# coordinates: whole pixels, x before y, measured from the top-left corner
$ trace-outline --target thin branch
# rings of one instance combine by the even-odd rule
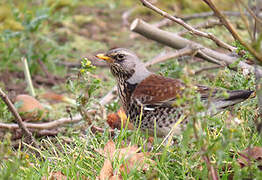
[[[18,125],[17,126],[19,129],[20,127],[22,131],[25,136],[25,139],[26,143],[30,144],[37,147],[37,144],[35,140],[32,135],[32,134],[27,128],[25,125],[25,124],[22,120],[22,119],[17,111],[15,107],[10,100],[7,95],[3,92],[1,88],[0,89],[0,96],[3,101],[4,101],[8,108],[11,113],[12,113],[16,120]]]
[[[204,12],[190,15],[188,15],[180,18],[183,19],[185,21],[196,19],[201,18],[206,18],[211,16],[215,16],[214,12],[212,11],[208,12]],[[239,12],[229,11],[221,11],[222,14],[229,17],[236,16],[234,17],[239,17],[240,15],[240,13]],[[248,16],[248,13],[245,14]]]
[[[54,121],[43,123],[31,123],[23,122],[23,124],[24,128],[43,129],[52,129],[65,125],[69,123],[76,123],[82,120],[82,116],[79,114],[78,114],[72,118],[62,118]],[[13,123],[0,123],[0,128],[9,129],[18,129],[20,125]],[[30,131],[28,131],[31,135],[32,135]]]
[[[51,82],[52,82],[54,86],[55,84],[55,77],[51,74],[48,72],[47,68],[43,62],[44,61],[42,61],[39,59],[37,59],[37,61],[40,66],[40,67],[45,74],[46,76],[50,81]]]
[[[249,23],[247,17],[248,16],[245,16],[243,11],[240,5],[240,4],[239,0],[236,0],[236,4],[240,12],[241,16],[240,16],[244,24],[245,25],[250,37],[252,38],[252,34],[251,29],[249,25]]]
[[[152,66],[152,65],[160,63],[172,58],[183,57],[181,56],[191,55],[197,51],[197,48],[187,46],[187,47],[184,48],[176,51],[174,52],[169,52],[163,55],[156,58],[154,58],[150,61],[146,62],[145,64],[148,68],[148,66]]]
[[[252,46],[244,41],[237,32],[235,28],[233,26],[225,17],[217,8],[213,3],[211,0],[203,0],[214,12],[216,15],[228,30],[234,38],[236,40],[240,42],[255,58],[261,62],[262,62],[262,55],[255,50]]]
[[[225,66],[216,65],[215,66],[205,67],[200,69],[196,71],[195,72],[194,74],[196,75],[201,73],[205,71],[217,69]]]
[[[247,10],[249,13],[255,20],[256,21],[261,24],[262,24],[262,20],[257,17],[255,13],[254,15],[254,13],[245,3],[244,4],[242,0],[238,0]]]
[[[212,10],[211,12],[207,12],[192,14],[182,17],[178,17],[185,21],[194,20],[194,19],[203,18],[207,18],[213,16],[214,16],[214,12]],[[165,18],[165,19],[162,20],[158,22],[153,24],[154,26],[159,28],[164,26],[173,24],[173,21],[170,20]],[[231,16],[236,16],[236,17],[240,16],[240,13],[239,12],[227,11],[222,11],[222,15],[223,14],[226,16],[233,17]],[[247,14],[246,12],[245,15],[249,16],[248,12]]]
[[[133,12],[134,12],[135,8],[132,8],[126,11],[122,14],[122,23],[124,26],[128,26],[129,24],[129,23],[128,19]]]
[[[135,19],[129,28],[133,31],[136,32],[145,37],[166,45],[175,49],[181,49],[187,47],[185,46],[197,47],[198,50],[197,57],[200,57],[210,62],[221,65],[222,66],[228,66],[238,60],[238,58],[221,53],[218,52],[205,47],[199,44],[189,40],[181,37],[173,33],[168,32],[157,28],[139,19]],[[240,61],[237,65],[237,67],[243,69],[247,69],[252,72],[254,72],[254,67],[242,61]],[[261,68],[257,70],[261,71]]]
[[[222,23],[218,20],[209,20],[207,21],[202,23],[195,26],[194,27],[195,29],[199,29],[203,28],[208,29],[206,28],[211,28],[218,25],[222,25]],[[189,32],[188,30],[184,30],[182,31],[177,33],[177,35],[181,36]]]
[[[192,33],[192,34],[212,40],[219,46],[229,50],[232,51],[236,50],[236,48],[229,45],[215,37],[213,34],[200,31],[194,28],[188,24],[183,21],[182,19],[172,16],[167,13],[156,7],[146,0],[140,0],[143,4],[145,6],[151,9],[164,17],[165,17],[179,24]]]

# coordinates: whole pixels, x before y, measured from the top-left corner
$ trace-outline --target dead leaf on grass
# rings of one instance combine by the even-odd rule
[[[155,163],[155,162],[147,157],[151,154],[149,153],[138,152],[141,150],[136,146],[130,146],[118,149],[116,149],[116,147],[113,141],[109,140],[107,144],[105,146],[103,150],[101,149],[96,151],[98,152],[106,158],[103,166],[100,172],[99,178],[100,180],[107,179],[115,178],[122,179],[121,176],[121,172],[130,173],[133,168],[135,168],[139,170],[145,171],[149,169],[150,165]],[[113,159],[120,159],[122,163],[118,172],[114,172],[112,164]]]
[[[46,177],[45,176],[40,179],[42,180],[67,180],[67,177],[66,176],[62,174],[63,173],[59,171],[57,172],[53,172],[49,174],[48,178]]]
[[[249,166],[255,161],[259,162],[261,164],[257,167],[261,170],[262,170],[262,147],[256,147],[250,148],[250,147],[246,149],[242,152],[237,153],[241,156],[237,159],[237,160],[241,167],[242,168],[246,166]]]
[[[103,180],[110,179],[108,178],[113,176],[113,168],[111,163],[109,159],[106,159],[104,162],[104,164],[100,172],[99,179],[101,180]]]
[[[108,114],[107,118],[107,122],[112,129],[116,129],[115,128],[120,130],[121,129],[121,125],[122,123],[124,128],[125,128],[127,123],[127,129],[132,130],[134,129],[134,127],[132,123],[131,122],[127,122],[128,119],[127,116],[124,111],[122,107],[117,111],[119,112],[115,113]]]

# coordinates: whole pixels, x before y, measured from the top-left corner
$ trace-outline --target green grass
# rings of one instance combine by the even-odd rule
[[[68,125],[56,137],[42,138],[37,138],[40,147],[41,158],[33,156],[28,147],[22,148],[12,148],[15,142],[11,140],[12,132],[1,131],[0,152],[0,179],[40,179],[48,176],[54,172],[61,172],[70,179],[96,179],[104,163],[104,157],[94,150],[102,148],[111,138],[119,149],[123,144],[139,145],[142,152],[162,153],[151,157],[157,164],[150,166],[148,171],[143,172],[135,169],[128,174],[122,174],[123,179],[208,179],[208,172],[206,164],[202,158],[202,153],[206,153],[214,165],[215,164],[221,179],[227,179],[234,174],[234,179],[255,178],[262,177],[262,173],[257,166],[259,162],[255,162],[248,166],[241,169],[237,161],[240,152],[249,147],[262,146],[262,137],[256,132],[255,121],[258,112],[256,99],[250,99],[230,109],[213,117],[195,117],[197,121],[201,122],[197,133],[199,138],[195,138],[193,129],[194,125],[192,119],[183,134],[174,138],[174,144],[170,146],[160,145],[163,138],[155,138],[151,148],[147,148],[148,134],[139,132],[123,130],[115,132],[115,136],[111,137],[108,131],[108,126],[102,115],[101,108],[92,119],[92,123],[107,130],[103,133],[97,133],[93,134],[85,121],[75,125]],[[38,75],[44,75],[36,60],[41,59],[52,74],[62,77],[70,74],[67,83],[59,84],[52,87],[42,86],[35,89],[38,94],[49,91],[61,92],[72,98],[84,101],[88,92],[89,101],[80,105],[87,109],[116,84],[112,76],[106,68],[98,68],[94,71],[87,70],[78,78],[79,69],[69,69],[58,64],[62,62],[77,62],[88,54],[105,51],[115,46],[132,48],[144,61],[148,60],[168,48],[143,38],[129,39],[129,30],[122,27],[121,13],[132,7],[140,6],[131,16],[130,23],[133,18],[140,17],[154,21],[160,18],[153,13],[143,9],[139,3],[132,1],[107,0],[65,1],[55,0],[34,2],[30,1],[6,0],[10,12],[6,12],[9,18],[0,18],[0,79],[3,71],[16,72],[22,72],[20,60],[24,55],[29,60],[30,70],[33,78]],[[255,89],[254,74],[244,76],[242,71],[235,72],[226,68],[204,72],[197,76],[191,75],[188,69],[196,71],[211,64],[204,62],[196,62],[190,58],[176,60],[172,59],[160,65],[154,65],[151,69],[165,76],[184,79],[190,82],[230,89]],[[49,112],[48,121],[70,116],[66,113],[66,104],[60,103],[52,105],[53,109]],[[0,100],[0,122],[10,122],[13,118],[4,103]],[[110,112],[116,112],[120,106],[116,98],[112,103],[106,106],[105,111]],[[222,39],[225,29],[215,28],[211,32]],[[197,99],[190,99],[192,113],[199,107]],[[10,85],[25,81],[21,78],[14,75],[10,81]],[[113,163],[114,171],[117,171],[122,161],[115,159]],[[205,45],[216,46],[208,40],[198,38],[197,40]],[[158,4],[172,11],[168,2]],[[172,31],[179,31],[180,27],[175,26],[167,28]],[[14,27],[7,23],[10,19],[17,23]],[[73,106],[70,111],[74,114],[79,110]],[[0,81],[0,87],[4,89],[7,85]],[[204,145],[207,151],[205,152],[200,151]],[[5,4],[0,4],[0,8],[7,8]],[[237,125],[235,118],[239,119],[241,123]],[[197,20],[191,23],[199,23]],[[190,11],[186,7],[186,12]]]

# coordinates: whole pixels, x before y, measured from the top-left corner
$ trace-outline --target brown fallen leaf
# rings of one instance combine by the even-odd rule
[[[115,128],[120,130],[121,128],[121,123],[123,123],[123,127],[125,127],[127,123],[127,118],[128,120],[127,116],[124,111],[122,107],[117,111],[119,112],[115,113],[108,114],[107,118],[107,122],[112,129],[116,129]],[[127,129],[132,130],[134,129],[134,127],[132,123],[130,122],[128,122]]]
[[[67,180],[67,177],[66,176],[62,174],[63,173],[59,171],[57,172],[53,172],[49,174],[48,178],[46,177],[45,176],[40,179],[42,180]]]
[[[113,157],[116,150],[116,148],[115,143],[111,140],[109,140],[105,146],[103,150],[98,150],[100,151],[99,153],[105,157]]]
[[[102,180],[106,180],[113,176],[113,168],[110,160],[109,159],[105,159],[104,164],[100,172],[99,179]]]
[[[41,98],[51,101],[56,102],[63,102],[67,103],[75,105],[73,104],[75,104],[75,100],[72,99],[64,95],[55,93],[53,92],[46,92],[48,93],[41,94],[40,97]]]
[[[249,166],[255,161],[259,162],[260,165],[258,167],[261,171],[262,169],[262,147],[256,147],[250,148],[250,147],[246,149],[242,152],[237,153],[241,156],[237,159],[237,160],[241,167],[242,168],[246,166]]]
[[[155,162],[147,157],[148,155],[149,157],[150,153],[144,153],[140,152],[139,154],[140,149],[139,147],[132,145],[134,146],[123,147],[125,148],[116,149],[116,147],[113,141],[109,140],[107,144],[105,145],[104,150],[100,149],[96,151],[98,152],[106,158],[103,166],[100,172],[99,178],[102,179],[111,179],[112,177],[121,179],[121,173],[130,173],[133,168],[144,171],[148,170],[151,164],[154,164]],[[119,171],[114,173],[114,171],[112,167],[112,162],[115,158],[121,160],[122,164],[120,166]]]

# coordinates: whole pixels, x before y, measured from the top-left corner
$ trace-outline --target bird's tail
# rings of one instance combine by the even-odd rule
[[[227,91],[228,97],[226,98],[216,98],[212,100],[208,108],[208,112],[210,112],[212,114],[219,112],[224,109],[228,107],[232,106],[243,101],[244,101],[250,97],[250,95],[255,91],[245,90],[235,90],[231,91]]]

